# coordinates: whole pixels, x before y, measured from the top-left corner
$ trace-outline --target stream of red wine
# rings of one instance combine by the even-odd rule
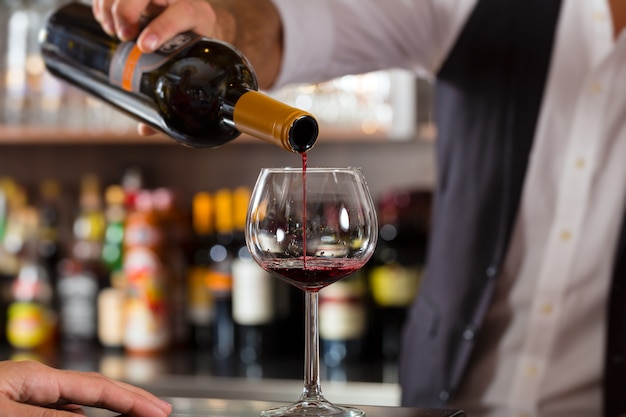
[[[302,168],[303,190],[303,252],[303,269],[306,269],[307,257],[307,235],[306,231],[307,227],[307,205],[306,188],[307,180],[306,176],[307,164],[307,152],[302,152]]]

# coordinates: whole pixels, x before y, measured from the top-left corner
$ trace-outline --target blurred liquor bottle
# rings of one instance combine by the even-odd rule
[[[57,267],[63,256],[63,248],[62,221],[61,186],[60,182],[54,179],[49,178],[41,181],[39,185],[39,200],[37,204],[40,220],[38,236],[38,252],[43,265],[47,272],[52,286],[56,287],[58,279],[58,272]],[[55,299],[55,305],[58,306],[58,299]]]
[[[368,267],[372,304],[371,325],[372,333],[378,353],[384,360],[395,361],[398,356],[401,333],[408,309],[417,294],[421,280],[428,229],[430,202],[430,194],[426,192],[391,192],[382,198],[379,207],[379,242],[375,253]]]
[[[232,292],[233,288],[232,267],[234,238],[233,223],[233,198],[231,190],[225,188],[218,190],[214,193],[215,213],[215,242],[209,250],[210,262],[209,274],[207,278],[207,284],[213,300],[214,315],[213,334],[213,358],[220,360],[230,358],[235,354],[235,327],[232,315]]]
[[[59,300],[59,310],[61,345],[65,351],[79,351],[96,343],[97,339],[97,297],[100,289],[101,281],[97,271],[88,264],[72,258],[67,258],[60,261],[58,265],[59,278],[56,287]]]
[[[186,277],[188,266],[185,253],[189,245],[188,219],[184,216],[178,205],[176,194],[172,188],[158,187],[152,191],[153,206],[162,237],[161,259],[166,269],[168,296],[168,311],[170,323],[170,334],[172,347],[182,347],[186,345],[189,339],[189,334],[186,317]]]
[[[240,360],[246,365],[257,364],[261,358],[272,354],[274,338],[273,327],[275,312],[275,293],[274,284],[276,279],[260,267],[252,258],[246,245],[245,232],[247,213],[251,192],[248,187],[242,186],[236,188],[233,192],[234,240],[235,256],[232,264],[233,286],[233,319],[237,325],[238,335],[237,345]]]
[[[8,27],[10,19],[14,9],[18,5],[18,0],[0,0],[0,124],[6,123],[5,116],[5,89],[7,74],[7,60],[9,41],[9,32]]]
[[[189,264],[187,279],[187,316],[189,323],[191,341],[196,348],[204,350],[212,346],[212,337],[214,317],[214,309],[212,295],[208,288],[208,282],[211,263],[210,249],[214,244],[214,204],[211,194],[207,192],[198,192],[193,196],[192,205],[192,228],[194,236],[194,246]]]
[[[0,182],[6,201],[2,248],[0,265],[5,273],[14,278],[18,271],[21,262],[20,255],[25,247],[27,239],[27,233],[26,224],[23,219],[25,211],[28,208],[27,203],[27,194],[25,189],[15,181],[9,178],[5,178]]]
[[[125,301],[124,346],[127,352],[137,354],[155,354],[161,352],[169,347],[171,339],[169,321],[168,303],[167,272],[162,260],[163,239],[157,216],[154,209],[151,191],[143,190],[137,196],[134,209],[128,213],[124,237],[124,258],[123,265],[126,293]]]
[[[9,177],[0,178],[0,277],[4,277],[5,282],[7,278],[12,280],[16,275],[18,271],[19,265],[18,253],[23,245],[23,238],[21,235],[19,224],[16,230],[16,223],[11,219],[18,214],[21,207],[25,204],[23,191],[15,181],[15,180]]]
[[[12,237],[22,239],[22,245],[19,252],[20,266],[11,288],[11,301],[8,307],[7,314],[6,332],[8,343],[16,349],[43,350],[54,348],[56,341],[57,318],[53,306],[53,289],[46,271],[39,258],[37,250],[37,233],[39,225],[39,218],[37,210],[33,206],[21,205],[11,218]]]
[[[7,20],[5,28],[6,47],[4,63],[5,67],[4,88],[4,123],[18,125],[43,126],[54,126],[67,117],[64,104],[65,89],[61,82],[50,75],[45,69],[44,63],[39,50],[39,32],[48,13],[59,4],[57,0],[27,0],[13,1],[7,0]]]
[[[102,261],[112,278],[122,270],[123,260],[124,224],[126,220],[125,192],[120,185],[111,185],[106,188],[105,193],[105,199],[106,207],[104,212],[106,225],[104,235],[101,254]]]
[[[97,296],[106,276],[101,259],[101,254],[106,226],[106,222],[102,202],[100,179],[96,174],[86,174],[81,179],[78,204],[78,211],[72,225],[73,234],[71,244],[71,252],[58,263],[58,281],[56,286],[59,306],[61,343],[66,350],[76,350],[95,343],[97,339]]]
[[[21,203],[23,193],[19,186],[13,178],[9,177],[2,177],[0,180],[0,322],[4,327],[7,322],[7,315],[8,305],[12,302],[11,291],[11,287],[14,280],[18,273],[20,264],[18,255],[22,245],[22,237],[19,231],[20,227],[16,230],[14,219]],[[6,331],[0,332],[0,343],[6,343]]]
[[[107,187],[105,193],[106,208],[105,212],[106,226],[102,250],[102,261],[106,269],[108,276],[98,295],[98,340],[102,346],[112,349],[119,349],[123,347],[124,318],[125,282],[123,272],[124,238],[127,212],[126,205],[126,194],[121,185],[114,184]]]
[[[73,234],[72,251],[71,256],[78,261],[86,264],[101,265],[101,260],[102,248],[106,227],[106,220],[103,208],[100,180],[98,176],[94,174],[86,174],[81,179],[79,199],[79,210],[73,224]]]
[[[360,271],[321,290],[319,294],[319,328],[322,356],[325,365],[330,368],[338,367],[360,358],[363,348],[364,339],[367,327],[367,312],[366,301],[367,287],[363,273]]]
[[[124,192],[125,197],[124,204],[127,210],[133,210],[135,207],[135,203],[137,196],[144,188],[144,174],[140,167],[136,166],[129,166],[124,170],[120,184]]]

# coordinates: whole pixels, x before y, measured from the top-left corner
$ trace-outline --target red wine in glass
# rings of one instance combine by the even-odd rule
[[[280,278],[294,286],[304,291],[318,291],[327,286],[355,272],[364,266],[363,260],[352,258],[331,258],[301,257],[299,258],[292,258],[271,260],[263,262],[261,266],[266,270],[273,272]]]

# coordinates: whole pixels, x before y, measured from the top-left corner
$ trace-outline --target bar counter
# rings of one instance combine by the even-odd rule
[[[247,400],[216,399],[212,398],[203,399],[195,398],[174,397],[165,399],[173,405],[173,412],[170,417],[258,417],[262,410],[282,405],[281,403]],[[367,406],[356,406],[366,412],[366,417],[466,417],[463,412],[455,410],[424,409],[401,407]],[[85,410],[87,417],[108,417],[118,415],[107,411],[89,408]]]
[[[161,397],[210,398],[240,399],[279,402],[292,402],[300,396],[303,386],[303,357],[264,358],[260,363],[244,364],[237,360],[216,360],[210,353],[187,349],[175,350],[156,356],[132,356],[120,351],[90,347],[67,351],[59,350],[41,356],[32,352],[18,352],[7,349],[0,349],[0,359],[27,359],[36,360],[58,368],[97,372],[141,387]],[[328,400],[336,403],[384,406],[397,406],[400,402],[400,391],[397,381],[397,363],[386,364],[374,361],[353,361],[340,366],[330,368],[321,363],[321,381],[324,394]]]
[[[15,351],[0,347],[0,359],[20,360],[25,359],[37,360],[57,368],[100,372],[110,377],[131,383],[171,402],[174,406],[173,417],[258,417],[261,410],[294,402],[300,397],[303,387],[303,357],[266,358],[259,363],[244,365],[238,361],[216,361],[209,353],[190,350],[174,350],[162,355],[149,357],[125,355],[122,351],[101,349],[92,347],[69,351],[56,351],[46,355]],[[397,407],[400,403],[400,389],[397,383],[397,364],[372,361],[355,361],[336,367],[321,366],[321,385],[325,398],[335,404],[354,404],[365,411],[368,417],[465,417],[464,413],[452,410],[432,410]],[[87,417],[110,417],[119,415],[108,411],[86,408]]]

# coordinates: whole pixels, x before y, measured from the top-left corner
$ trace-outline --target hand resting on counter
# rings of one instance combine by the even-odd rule
[[[111,379],[101,374],[56,369],[34,361],[0,361],[0,414],[4,417],[67,417],[81,414],[81,406],[86,406],[102,408],[134,417],[167,417],[171,412],[171,405],[147,392],[137,387]]]

